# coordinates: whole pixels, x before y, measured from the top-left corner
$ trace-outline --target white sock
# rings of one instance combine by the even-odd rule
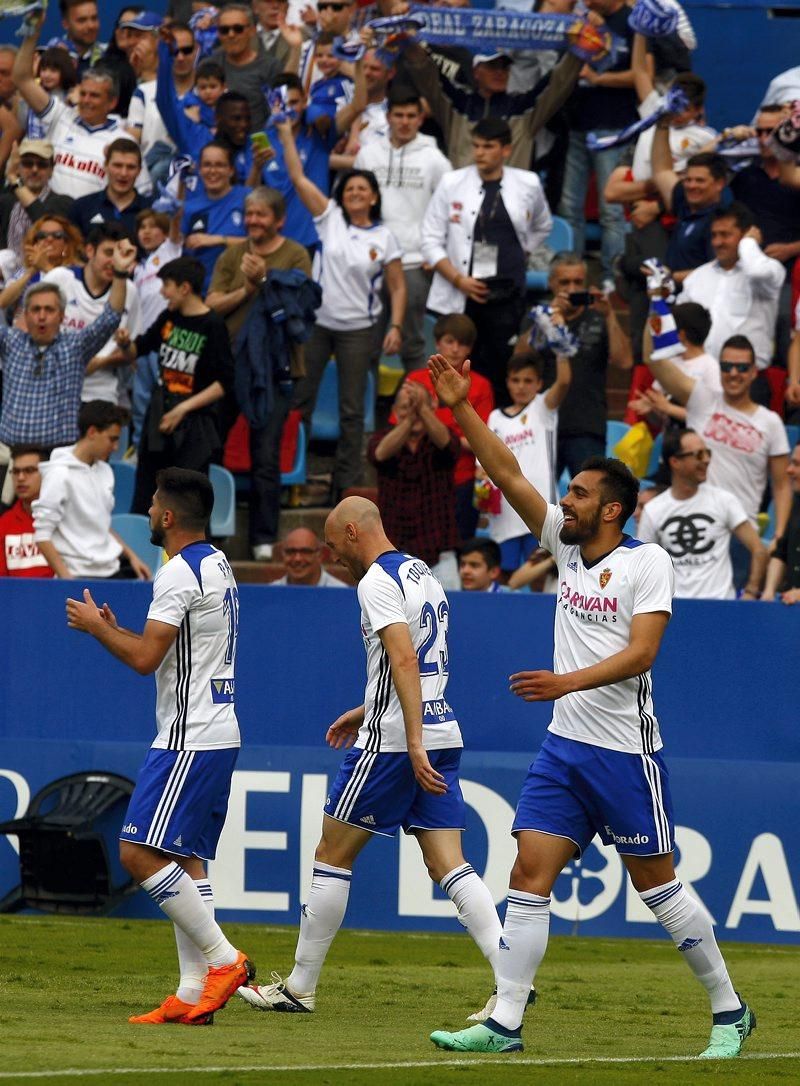
[[[477,945],[489,962],[496,977],[502,926],[492,898],[486,886],[469,863],[464,863],[444,876],[439,884],[442,889],[450,898],[458,910],[460,918]]]
[[[549,935],[550,899],[523,891],[510,889],[507,898],[507,905],[497,972],[497,1002],[490,1018],[506,1029],[515,1030],[520,1028],[524,1012],[536,972],[545,954]]]
[[[668,883],[651,889],[640,894],[642,901],[648,906],[671,937],[697,979],[708,992],[713,1014],[736,1010],[741,1007],[741,1001],[734,991],[726,966],[716,942],[710,917],[706,911],[685,889],[677,878]]]
[[[239,953],[227,939],[209,912],[195,882],[177,863],[172,862],[140,884],[172,921],[194,944],[204,956],[208,966],[217,967],[234,963]]]
[[[176,994],[184,1003],[197,1004],[200,999],[208,966],[205,956],[200,952],[195,944],[178,926],[174,926],[180,973],[180,981]],[[214,912],[213,891],[210,883],[207,879],[195,880],[195,884],[204,902],[209,915],[213,920]]]
[[[301,906],[300,932],[296,949],[294,969],[286,980],[287,987],[295,995],[306,996],[314,993],[328,950],[343,921],[348,901],[352,872],[315,861],[312,882],[306,903]]]

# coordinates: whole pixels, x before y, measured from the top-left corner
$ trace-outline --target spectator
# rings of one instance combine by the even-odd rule
[[[29,228],[23,240],[23,270],[0,291],[0,310],[10,310],[15,307],[27,288],[40,280],[43,275],[55,268],[78,263],[82,250],[82,241],[79,231],[62,215],[48,215],[38,220]],[[24,319],[18,309],[13,321],[24,330]]]
[[[82,79],[85,73],[96,65],[101,58],[106,47],[99,41],[100,23],[97,3],[93,0],[59,0],[59,7],[62,18],[62,26],[64,30],[63,44],[76,64],[79,78]]]
[[[720,355],[722,394],[713,393],[706,385],[687,376],[671,361],[649,359],[650,368],[668,394],[687,407],[687,425],[703,438],[713,453],[708,481],[739,498],[751,523],[755,528],[766,485],[770,481],[775,505],[776,537],[782,535],[788,523],[791,501],[787,467],[789,449],[785,430],[780,416],[751,400],[750,389],[757,376],[754,349],[744,336],[735,336],[723,344]],[[742,552],[734,544],[732,551],[734,566],[734,583],[740,588],[748,572]]]
[[[105,171],[107,182],[104,188],[76,199],[69,210],[70,219],[86,238],[94,226],[108,222],[115,222],[121,225],[132,238],[135,233],[137,217],[142,210],[149,207],[150,199],[136,191],[136,183],[142,163],[142,154],[138,143],[129,137],[119,137],[108,144],[104,151]]]
[[[581,252],[585,249],[585,204],[590,174],[594,170],[597,180],[601,232],[602,271],[605,289],[613,289],[613,268],[615,260],[623,252],[625,227],[621,208],[608,203],[605,197],[605,186],[613,170],[619,165],[624,152],[621,146],[598,151],[589,151],[586,138],[590,131],[605,135],[618,131],[636,120],[636,99],[631,59],[634,34],[628,25],[629,8],[624,0],[586,0],[586,7],[596,16],[601,17],[603,27],[617,36],[616,60],[601,73],[586,63],[580,70],[581,79],[566,105],[571,121],[562,195],[559,212],[573,227],[576,249]]]
[[[137,85],[132,95],[127,116],[127,130],[141,147],[142,169],[138,184],[139,190],[148,195],[153,194],[155,184],[167,181],[170,164],[176,150],[175,145],[168,132],[156,104],[158,57],[158,33],[163,17],[153,12],[144,12],[125,21],[120,25],[140,36],[128,55],[137,76]],[[191,34],[190,47],[196,52]],[[173,42],[179,32],[172,30]]]
[[[72,202],[71,197],[55,194],[50,187],[53,170],[53,146],[45,140],[25,139],[11,152],[6,169],[6,182],[10,191],[0,194],[0,248],[12,248],[21,264],[24,256],[23,245],[25,235],[33,223],[49,214],[65,215]]]
[[[229,247],[216,263],[206,303],[225,319],[231,343],[235,343],[247,320],[260,287],[273,270],[299,269],[307,275],[311,275],[311,261],[305,248],[282,234],[286,212],[284,200],[278,191],[261,186],[254,189],[245,199],[245,224],[248,240]],[[273,382],[272,405],[266,426],[250,428],[251,479],[249,529],[251,548],[256,559],[268,561],[277,538],[280,512],[280,444],[283,427],[291,405],[291,393],[282,389],[280,383]],[[303,355],[296,351],[286,362],[286,369],[295,382],[304,374]]]
[[[256,19],[256,30],[266,56],[278,65],[278,71],[285,71],[293,49],[282,33],[282,27],[286,25],[286,20],[289,8],[289,0],[253,0],[253,9]]]
[[[47,272],[41,279],[57,286],[66,299],[67,307],[65,330],[73,334],[81,331],[97,320],[110,296],[115,275],[114,262],[116,246],[121,239],[129,240],[129,235],[118,225],[112,222],[93,226],[86,239],[85,248],[88,263],[82,268],[59,267]],[[120,375],[118,370],[123,361],[118,355],[113,335],[109,334],[109,338],[87,363],[81,394],[82,401],[104,400],[117,405],[120,399]],[[141,331],[139,300],[135,285],[128,279],[125,283],[125,300],[119,327],[126,330],[134,337]]]
[[[49,93],[62,100],[71,99],[78,82],[77,71],[74,63],[66,50],[60,47],[52,47],[37,50],[38,64],[36,73],[40,83]],[[28,124],[28,136],[32,138],[38,138],[31,129],[31,124]],[[28,120],[33,123],[33,128],[37,127],[38,123],[30,114]]]
[[[702,437],[694,431],[686,429],[668,432],[664,437],[663,459],[671,474],[671,487],[651,500],[642,511],[636,536],[643,542],[656,542],[672,556],[675,575],[675,597],[709,599],[735,599],[730,551],[730,543],[732,534],[750,552],[750,567],[742,599],[759,598],[767,561],[767,553],[738,498],[729,492],[706,482],[712,454]]]
[[[281,552],[286,569],[285,575],[279,579],[270,583],[277,585],[325,588],[347,588],[343,582],[323,568],[323,545],[313,531],[307,528],[300,527],[288,532],[281,545]]]
[[[800,424],[800,305],[798,305],[795,315],[795,324],[787,357],[787,385],[785,393],[785,411],[787,424]]]
[[[759,108],[763,109],[766,105],[786,105],[796,99],[800,98],[800,65],[787,70],[774,77],[769,85]]]
[[[376,141],[384,141],[390,136],[390,128],[388,116],[389,100],[389,86],[394,73],[394,68],[388,66],[378,55],[377,50],[371,49],[365,53],[363,66],[366,91],[366,105],[363,111],[353,124],[345,155],[335,157],[334,164],[336,168],[349,168],[354,165],[354,157]],[[405,101],[419,99],[415,92],[398,90],[399,96]],[[424,122],[425,116],[424,111],[420,123]]]
[[[347,38],[356,12],[355,0],[317,0],[317,29],[338,36]],[[308,95],[312,83],[325,76],[316,63],[316,35],[314,34],[309,41],[304,42],[301,49],[298,72],[301,90],[304,95]]]
[[[38,498],[41,484],[40,464],[43,452],[36,446],[20,445],[11,450],[11,464],[9,474],[13,481],[15,501],[11,508],[0,516],[0,577],[34,577],[53,578],[53,571],[39,550],[34,539],[34,524],[31,510],[32,502]]]
[[[389,100],[388,114],[389,134],[372,140],[355,157],[356,168],[374,172],[381,190],[383,220],[402,248],[402,263],[408,297],[401,352],[406,371],[422,368],[426,359],[424,328],[425,309],[430,286],[430,274],[423,266],[421,229],[425,211],[440,180],[451,168],[450,163],[430,139],[419,134],[424,118],[422,103],[419,97],[392,93]]]
[[[93,67],[84,71],[78,92],[79,102],[77,107],[70,106],[45,90],[33,76],[33,57],[40,33],[43,13],[30,15],[36,28],[32,35],[24,39],[14,62],[14,80],[21,94],[43,124],[43,137],[53,145],[55,153],[55,166],[52,182],[52,191],[75,198],[91,192],[101,191],[105,184],[105,147],[115,139],[126,134],[123,121],[114,113],[119,92],[116,76],[111,71]]]
[[[32,505],[35,543],[58,579],[92,578],[148,580],[152,573],[136,554],[110,527],[114,501],[114,475],[107,461],[118,446],[122,424],[127,420],[127,413],[106,401],[92,401],[82,405],[78,418],[79,440],[70,448],[55,448],[49,460],[41,465],[42,482],[39,497]]]
[[[458,550],[458,569],[461,589],[465,591],[488,592],[510,592],[508,588],[500,583],[501,569],[501,557],[500,548],[494,540],[485,538],[474,538],[462,544]]]
[[[218,128],[216,106],[226,89],[223,69],[215,61],[204,59],[198,63],[194,76],[194,88],[192,94],[177,98],[189,119],[207,127],[211,139]]]
[[[212,54],[212,58],[222,67],[229,90],[244,95],[250,108],[251,131],[259,131],[263,129],[268,117],[266,93],[281,70],[276,58],[268,55],[257,33],[254,11],[248,3],[226,3],[220,10],[217,19],[217,30],[221,48]]]
[[[391,309],[389,328],[381,346],[386,353],[400,353],[407,295],[398,244],[381,220],[381,195],[375,176],[367,171],[350,171],[342,177],[331,200],[304,173],[290,122],[284,121],[278,125],[287,172],[299,196],[312,215],[323,246],[315,258],[314,275],[324,295],[317,317],[317,324],[305,350],[306,374],[295,391],[295,406],[301,409],[308,431],[316,397],[328,360],[334,355],[337,363],[340,432],[332,483],[332,498],[360,482],[362,467],[362,445],[367,377],[373,356],[377,324],[381,315],[380,288],[385,274]]]
[[[458,589],[459,583],[455,552],[457,537],[454,507],[453,469],[460,453],[459,439],[436,417],[431,399],[426,389],[418,383],[405,382],[396,395],[394,405],[396,425],[373,434],[368,446],[368,459],[376,468],[378,480],[378,504],[386,531],[398,550],[414,554],[427,563],[445,589]]]
[[[597,290],[587,290],[587,268],[582,256],[575,252],[558,254],[551,265],[549,279],[553,310],[561,315],[569,330],[578,339],[579,351],[571,360],[572,382],[559,410],[556,475],[559,479],[565,467],[572,475],[577,474],[583,462],[592,455],[604,455],[608,412],[606,396],[607,369],[609,365],[628,371],[634,364],[630,340],[622,328],[606,296]],[[556,358],[548,348],[541,353],[545,361],[544,386],[552,385],[556,375]]]
[[[779,296],[786,274],[783,265],[765,254],[761,248],[761,232],[752,222],[750,212],[742,204],[732,204],[715,212],[712,218],[711,237],[715,259],[694,270],[684,281],[681,300],[702,304],[711,314],[712,325],[705,347],[712,356],[719,357],[722,344],[735,335],[746,335],[754,347],[759,371],[766,369],[772,362]],[[770,403],[770,389],[765,377],[759,376],[758,385],[750,392],[754,399],[766,405]]]
[[[178,102],[185,107],[190,106],[200,106],[201,100],[195,92],[196,70],[199,76],[198,45],[191,27],[184,23],[172,23],[170,27],[171,35],[172,76]],[[225,90],[224,75],[220,68],[220,94]]]
[[[353,80],[344,73],[343,63],[334,53],[335,36],[327,32],[320,32],[316,40],[316,63],[324,76],[312,82],[308,97],[309,105],[308,110],[309,116],[319,117],[326,116],[330,119],[334,119],[337,111],[352,96]],[[338,168],[338,163],[333,168]]]
[[[427,306],[438,314],[464,311],[476,323],[478,338],[472,360],[476,370],[490,379],[499,402],[505,399],[505,367],[518,334],[525,305],[524,296],[527,258],[548,237],[552,221],[539,179],[533,172],[507,167],[511,151],[511,131],[506,121],[491,117],[477,122],[472,133],[475,164],[450,172],[441,179],[426,212],[422,227],[422,256],[435,271]]]
[[[131,512],[145,514],[150,507],[157,473],[162,467],[175,466],[208,473],[209,465],[222,450],[213,406],[232,385],[233,365],[227,332],[223,320],[205,304],[202,297],[203,267],[192,257],[182,257],[165,264],[158,273],[167,307],[150,327],[133,341],[125,331],[118,334],[119,347],[129,359],[158,351],[160,372],[158,387],[154,390],[144,421],[138,455],[135,489]]]
[[[185,250],[196,257],[206,272],[202,294],[207,290],[216,261],[229,245],[237,243],[244,235],[244,200],[251,189],[235,183],[235,169],[229,146],[225,142],[215,139],[204,146],[200,154],[199,166],[200,184],[186,199],[181,224]]]
[[[794,493],[790,515],[786,529],[778,538],[768,566],[766,582],[762,599],[772,601],[777,593],[784,604],[793,604],[800,603],[800,443],[793,449],[787,470]]]
[[[474,502],[475,458],[450,408],[439,404],[427,366],[407,373],[407,380],[419,382],[426,388],[434,404],[437,416],[460,440],[461,452],[454,471],[456,517],[459,539],[464,540],[474,536],[478,523],[478,511]],[[443,355],[459,370],[472,351],[477,334],[474,322],[467,316],[459,313],[441,317],[437,320],[433,330],[436,353]],[[494,396],[490,382],[476,372],[472,371],[468,401],[484,423],[494,408]]]
[[[99,63],[102,67],[114,71],[118,79],[119,95],[117,111],[121,117],[127,117],[131,99],[137,84],[137,76],[129,60],[129,55],[138,38],[136,32],[129,29],[121,29],[121,24],[129,18],[141,14],[145,9],[141,6],[135,4],[129,7],[124,7],[120,10],[114,23],[110,40],[105,50],[95,63]]]
[[[511,403],[508,408],[496,408],[490,415],[487,426],[505,444],[519,463],[524,476],[549,503],[555,504],[558,500],[555,470],[555,450],[559,408],[570,387],[571,369],[569,359],[558,356],[556,378],[553,384],[541,395],[544,360],[533,350],[513,354],[508,364],[506,381]],[[500,491],[491,484],[479,464],[476,470],[476,478],[486,480],[491,489],[488,528],[490,537],[501,547],[501,570],[508,576],[525,562],[539,544],[526,524]]]

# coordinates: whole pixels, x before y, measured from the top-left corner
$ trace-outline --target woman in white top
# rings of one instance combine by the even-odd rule
[[[299,382],[295,394],[295,406],[302,411],[308,433],[317,393],[329,358],[336,360],[339,401],[340,436],[337,447],[332,490],[335,501],[343,490],[360,484],[363,461],[362,446],[367,375],[378,347],[376,327],[382,311],[381,290],[385,275],[392,317],[381,347],[385,353],[398,353],[402,344],[401,330],[406,308],[406,289],[399,246],[391,232],[380,221],[381,194],[375,177],[370,171],[348,170],[337,186],[334,198],[330,198],[305,176],[289,120],[277,125],[283,147],[285,166],[296,191],[314,218],[321,246],[314,259],[314,277],[323,290],[314,333],[305,346],[306,376]]]

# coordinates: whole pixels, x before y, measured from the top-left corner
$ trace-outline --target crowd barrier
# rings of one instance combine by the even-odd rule
[[[723,939],[799,943],[800,759],[795,682],[800,613],[779,604],[678,602],[654,671],[654,697],[665,740],[677,816],[678,872],[711,911]],[[324,802],[341,755],[324,747],[324,729],[338,714],[362,700],[364,663],[355,593],[243,585],[237,668],[237,702],[244,743],[235,774],[228,819],[212,874],[217,904],[224,919],[270,923],[294,923],[307,886]],[[58,776],[86,770],[107,770],[135,777],[153,735],[154,683],[113,660],[94,640],[66,628],[64,600],[82,584],[0,581],[0,613],[4,615],[5,648],[0,691],[0,822],[22,815],[32,794]],[[464,853],[484,876],[498,904],[504,896],[515,847],[509,832],[517,792],[549,720],[549,705],[525,704],[508,693],[508,675],[516,670],[551,666],[554,597],[462,594],[451,596],[449,699],[460,719],[466,744],[462,777],[469,814]],[[361,855],[347,915],[348,926],[396,929],[459,930],[452,905],[427,879],[413,839],[377,840]],[[558,880],[553,899],[554,932],[605,936],[654,936],[653,920],[630,887],[614,850],[594,846]],[[97,602],[108,601],[122,624],[139,630],[146,616],[151,587],[139,584],[92,584]],[[0,897],[18,883],[18,865],[12,839],[0,838]],[[126,902],[119,914],[152,917],[158,911],[142,892]]]

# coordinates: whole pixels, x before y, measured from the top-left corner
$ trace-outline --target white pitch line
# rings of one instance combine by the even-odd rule
[[[88,1076],[145,1074],[149,1076],[161,1074],[173,1074],[177,1071],[190,1074],[249,1073],[278,1072],[283,1073],[300,1072],[413,1069],[451,1067],[465,1068],[474,1065],[491,1064],[496,1067],[540,1066],[613,1065],[637,1064],[690,1063],[699,1060],[697,1056],[634,1057],[535,1058],[513,1056],[511,1062],[506,1063],[496,1055],[488,1058],[478,1056],[470,1058],[372,1063],[277,1065],[240,1065],[155,1068],[151,1066],[138,1068],[68,1069],[43,1071],[0,1072],[0,1080]],[[737,1060],[751,1062],[782,1059],[800,1059],[800,1052],[781,1053],[749,1053],[739,1056]]]

